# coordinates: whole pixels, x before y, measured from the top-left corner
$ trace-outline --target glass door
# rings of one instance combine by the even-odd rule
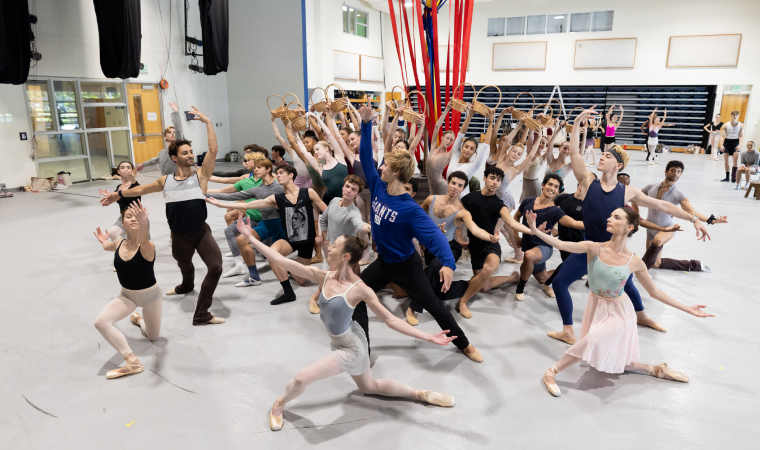
[[[136,164],[141,163],[158,155],[159,151],[164,148],[162,115],[158,85],[154,84],[128,83],[126,88],[130,107],[129,112],[132,135],[132,145]]]

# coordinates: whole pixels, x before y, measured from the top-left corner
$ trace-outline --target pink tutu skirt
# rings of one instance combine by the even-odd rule
[[[616,298],[607,298],[590,292],[583,319],[580,337],[565,353],[584,360],[597,370],[609,373],[623,373],[625,366],[639,359],[639,350],[636,315],[634,308],[628,296],[624,294]]]

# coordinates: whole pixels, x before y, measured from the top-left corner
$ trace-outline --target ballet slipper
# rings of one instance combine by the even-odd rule
[[[637,324],[654,329],[655,330],[661,332],[667,332],[667,330],[662,326],[650,318],[645,319],[647,320],[641,320],[637,319]]]
[[[281,409],[279,415],[275,415],[273,411],[279,400],[279,397],[270,411],[269,420],[270,429],[273,431],[278,431],[282,429],[284,424],[283,414]]]
[[[576,341],[575,338],[570,338],[565,336],[564,332],[548,332],[547,335],[552,338],[558,340],[562,341],[570,345],[574,345]]]
[[[213,318],[204,324],[220,324],[225,323],[225,319],[222,319],[224,318],[214,316]]]
[[[139,327],[140,326],[139,321],[143,319],[142,318],[140,314],[136,312],[135,311],[132,315],[131,313],[130,319],[133,324]]]
[[[456,404],[454,398],[446,394],[437,393],[430,390],[418,391],[419,399],[424,401],[430,404],[443,407],[452,407]]]
[[[127,360],[125,366],[117,369],[111,370],[107,372],[107,379],[113,379],[128,375],[135,374],[139,373],[143,371],[143,365],[134,355]]]
[[[359,261],[359,265],[362,266],[369,265],[372,261],[369,259],[365,259],[367,260],[363,260]]]
[[[481,363],[484,359],[482,355],[475,347],[470,344],[466,348],[462,350],[468,358],[475,362],[480,363]]]
[[[522,264],[523,260],[518,260],[513,257],[505,257],[504,260],[504,262],[515,264]]]
[[[416,314],[411,308],[408,308],[406,314],[406,320],[409,324],[413,326],[417,326],[419,324],[419,320],[417,319]]]
[[[558,386],[555,381],[555,376],[559,371],[556,365],[551,368],[543,375],[542,380],[543,383],[551,395],[555,397],[561,397],[561,392]]]
[[[459,303],[455,308],[456,311],[460,313],[463,317],[468,319],[472,318],[472,314],[468,309],[466,304]]]
[[[689,382],[689,377],[684,374],[669,368],[666,363],[662,363],[656,366],[650,366],[648,373],[652,376],[663,379],[687,383]]]
[[[518,301],[525,301],[526,299],[525,294],[523,293],[516,293],[515,296],[515,300]]]
[[[315,302],[314,303],[310,302],[309,305],[309,310],[311,314],[318,314],[320,313],[320,309],[319,305]]]
[[[555,294],[551,286],[543,285],[542,287],[542,291],[549,297],[551,298],[555,298]]]

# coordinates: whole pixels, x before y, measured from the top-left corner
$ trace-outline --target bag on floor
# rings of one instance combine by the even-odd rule
[[[59,172],[58,175],[58,183],[67,186],[67,187],[72,185],[71,177],[71,173],[67,172]]]
[[[47,178],[31,177],[31,183],[32,191],[46,191],[53,190],[55,184],[55,180],[53,177]]]

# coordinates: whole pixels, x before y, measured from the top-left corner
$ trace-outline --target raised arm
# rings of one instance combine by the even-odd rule
[[[442,113],[435,125],[434,130],[431,141],[433,143],[432,146],[438,147],[439,143],[438,142],[438,137],[442,126],[451,109],[451,103],[449,102]]]
[[[425,131],[424,122],[421,124],[416,124],[417,128],[416,133],[414,137],[410,143],[409,151],[412,155],[414,157],[415,150],[419,144],[422,139],[423,135]]]
[[[206,125],[208,148],[208,154],[204,160],[204,164],[198,172],[200,186],[204,193],[207,189],[207,184],[213,173],[215,165],[218,149],[217,138],[215,133],[214,126],[210,119],[200,112],[196,107],[192,106],[193,110],[189,112],[195,115],[195,120],[199,120]]]
[[[393,135],[397,129],[399,120],[402,114],[405,107],[402,106],[397,109],[393,121],[389,127],[387,136],[385,137],[384,148],[384,154],[390,152],[393,148]]]
[[[707,307],[704,305],[686,305],[674,299],[656,287],[650,276],[646,266],[640,258],[634,255],[630,265],[632,271],[635,273],[638,280],[648,293],[652,297],[667,305],[695,316],[700,317],[716,317],[713,315],[705,312],[700,309]]]
[[[509,174],[509,180],[513,180],[520,174],[524,172],[524,171],[533,160],[538,150],[539,146],[534,144],[532,137],[528,142],[527,146],[528,152],[527,156],[524,159],[519,165],[512,168]]]
[[[349,102],[349,107],[348,112],[350,120],[354,130],[359,130],[360,128],[360,119],[358,113],[358,112],[353,104]]]
[[[101,243],[103,250],[111,252],[116,250],[118,248],[118,244],[121,240],[112,241],[109,239],[109,235],[107,231],[101,231],[100,227],[97,227],[96,231],[93,233],[100,243]]]
[[[175,132],[175,140],[183,139],[184,135],[182,121],[180,117],[179,110],[177,103],[173,101],[169,101],[169,105],[173,111],[171,114],[172,125],[173,125]]]
[[[293,147],[299,159],[305,163],[303,164],[310,165],[313,169],[318,170],[319,168],[319,164],[317,160],[313,157],[311,153],[307,151],[299,134],[297,133],[292,133],[296,145]],[[290,124],[287,124],[286,128],[291,131]]]
[[[624,115],[624,109],[622,105],[620,107],[621,111],[618,120],[615,125],[616,125],[616,128],[622,122]]]
[[[451,330],[442,330],[431,335],[420,330],[410,325],[404,320],[397,317],[388,311],[379,301],[376,295],[370,288],[365,285],[361,285],[356,288],[361,289],[360,294],[363,300],[371,311],[391,329],[401,334],[414,338],[442,345],[447,345],[458,336],[452,336],[448,337],[444,335]]]
[[[493,133],[489,142],[490,146],[491,146],[490,150],[491,154],[495,153],[499,150],[497,142],[498,142],[498,132],[501,128],[502,121],[506,113],[510,113],[514,109],[511,107],[507,107],[502,110],[498,117],[494,128],[495,132]]]
[[[334,151],[336,160],[342,164],[347,165],[347,161],[350,157],[350,163],[353,163],[354,157],[353,153],[348,149],[345,143],[339,134],[334,120],[334,116],[330,113],[326,113],[325,118],[328,122],[323,122],[318,116],[314,116],[317,122],[322,129],[324,134]]]
[[[380,180],[375,164],[367,163],[373,160],[372,137],[372,122],[374,115],[374,111],[369,107],[365,105],[360,108],[359,113],[362,120],[361,126],[360,149],[360,160],[364,162],[363,168],[367,182],[367,187],[372,193],[376,189],[376,185]]]
[[[149,232],[148,212],[139,199],[127,206],[129,210],[137,220],[140,226],[140,230],[137,239],[141,254],[147,261],[152,261],[155,257],[155,245],[149,240],[150,230]]]
[[[612,125],[611,120],[611,116],[614,108],[616,104],[614,102],[613,105],[607,111],[605,115],[605,118],[607,122],[608,126]],[[576,121],[573,123],[579,123],[576,117]]]
[[[471,121],[474,114],[474,109],[473,109],[471,104],[467,104],[466,111],[467,115],[464,121],[460,127],[459,133],[462,134],[466,134],[469,128],[470,124]]]
[[[571,167],[579,185],[586,186],[589,182],[589,177],[593,177],[591,173],[587,170],[586,165],[580,152],[579,146],[580,124],[590,119],[590,116],[598,113],[594,109],[595,105],[588,110],[584,110],[580,115],[575,118],[570,140],[570,151]]]

